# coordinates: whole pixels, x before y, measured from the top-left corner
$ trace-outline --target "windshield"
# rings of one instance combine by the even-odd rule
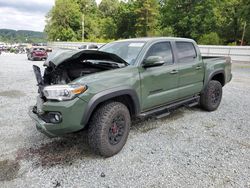
[[[140,52],[145,44],[145,42],[113,42],[115,43],[110,43],[100,48],[100,51],[111,53],[115,54],[120,57],[124,60],[131,65],[133,65],[135,62]]]
[[[33,51],[45,51],[45,49],[43,48],[33,48]]]

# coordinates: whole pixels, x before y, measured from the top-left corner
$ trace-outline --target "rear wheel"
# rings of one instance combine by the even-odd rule
[[[200,99],[201,107],[204,109],[208,111],[215,111],[219,106],[221,102],[223,90],[222,92],[222,86],[220,82],[215,80],[211,80],[208,84],[204,92],[201,96],[201,101]]]
[[[119,102],[109,102],[105,103],[98,108],[91,119],[88,132],[88,136],[89,144],[92,150],[97,154],[101,155],[105,157],[110,157],[118,153],[122,149],[125,144],[127,140],[130,128],[131,120],[129,111],[127,107],[123,104]]]

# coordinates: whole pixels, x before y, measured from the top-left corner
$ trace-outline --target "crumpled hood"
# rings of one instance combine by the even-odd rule
[[[101,60],[112,61],[118,63],[125,64],[123,65],[128,65],[128,63],[118,56],[114,54],[100,51],[94,50],[82,50],[84,51],[76,50],[65,49],[61,49],[51,53],[47,59],[44,64],[45,66],[49,66],[51,62],[52,63],[56,66],[57,66],[65,62],[65,61],[81,58],[81,60]]]

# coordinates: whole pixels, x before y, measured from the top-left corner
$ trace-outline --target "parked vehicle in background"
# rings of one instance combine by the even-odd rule
[[[97,44],[85,44],[81,46],[77,49],[86,50],[97,50],[99,48]]]
[[[52,48],[47,46],[46,49],[47,52],[52,52]]]
[[[47,59],[48,55],[45,48],[43,47],[32,47],[27,53],[28,60],[33,60],[31,61],[38,60],[43,60]]]
[[[47,53],[48,52],[52,52],[52,48],[47,45],[47,43],[34,43],[33,42],[32,47],[39,47],[37,46],[42,47],[44,47]]]
[[[169,115],[171,111],[181,106],[189,106],[200,105],[201,108],[207,111],[214,111],[219,107],[222,97],[222,87],[232,80],[231,67],[231,59],[227,57],[202,57],[196,42],[190,39],[178,38],[142,38],[125,40],[109,43],[98,50],[68,51],[62,53],[58,53],[45,62],[46,69],[43,78],[39,67],[33,65],[39,88],[39,95],[36,105],[30,108],[29,114],[36,122],[37,129],[43,133],[50,136],[58,136],[78,131],[84,128],[88,128],[88,138],[90,146],[94,152],[103,156],[109,157],[118,153],[124,146],[128,137],[131,123],[131,117],[146,117],[155,116],[159,118]]]

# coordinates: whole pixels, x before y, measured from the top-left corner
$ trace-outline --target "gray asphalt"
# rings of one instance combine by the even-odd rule
[[[32,62],[27,60],[25,55],[4,54],[0,56],[0,187],[135,187],[250,187],[250,63],[234,62],[233,71],[234,76],[233,81],[224,88],[223,100],[219,109],[213,113],[204,112],[197,107],[193,108],[181,108],[168,117],[158,120],[134,121],[127,143],[122,151],[116,156],[106,159],[92,154],[88,146],[86,138],[86,131],[60,138],[50,139],[37,131],[33,123],[27,114],[28,107],[34,104],[37,93],[36,83],[32,69],[32,63],[42,67],[42,62]]]

